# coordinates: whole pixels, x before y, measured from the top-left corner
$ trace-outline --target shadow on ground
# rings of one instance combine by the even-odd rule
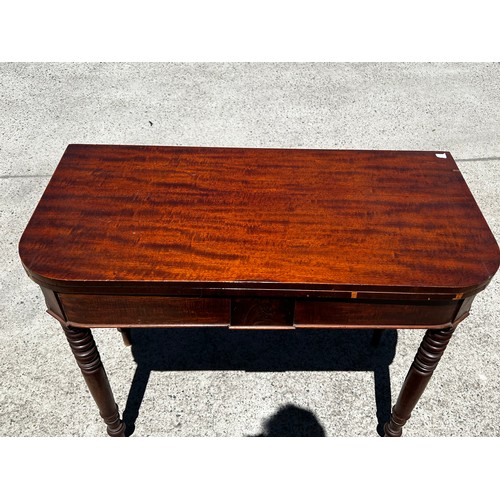
[[[239,370],[256,372],[303,371],[373,371],[375,383],[374,394],[377,408],[378,434],[382,436],[382,426],[390,418],[391,398],[389,367],[394,357],[397,341],[397,330],[347,330],[325,329],[267,330],[230,330],[223,328],[182,328],[160,329],[143,328],[129,330],[133,356],[137,365],[123,416],[128,436],[133,433],[151,371]],[[325,431],[312,412],[290,404],[280,409],[266,420],[261,436],[325,436]]]
[[[326,437],[325,431],[313,412],[291,404],[287,404],[279,409],[277,412],[266,420],[263,425],[263,431],[259,434],[251,437]]]

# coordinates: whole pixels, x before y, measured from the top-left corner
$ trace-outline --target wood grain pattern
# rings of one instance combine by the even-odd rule
[[[76,325],[80,324],[92,327],[144,326],[195,325],[209,325],[228,326],[230,319],[230,301],[226,299],[207,298],[149,297],[79,294],[60,294],[59,299],[69,322]]]
[[[85,145],[69,145],[21,239],[19,251],[26,270],[35,281],[48,288],[61,287],[72,293],[95,285],[104,293],[113,293],[127,285],[143,290],[155,286],[166,292],[169,288],[204,289],[226,290],[233,287],[305,289],[309,287],[340,290],[430,293],[473,293],[490,280],[500,264],[499,248],[449,152],[446,158],[438,158],[434,152],[302,150]]]
[[[205,298],[72,294],[56,294],[52,296],[48,293],[47,305],[52,315],[69,325],[93,327],[190,326],[196,325],[215,326],[283,328],[308,327],[377,328],[442,328],[456,324],[466,317],[472,302],[472,298],[455,301],[351,300],[270,298],[266,297],[237,298]],[[54,304],[63,308],[60,312],[53,310]]]
[[[294,301],[289,299],[277,298],[252,298],[236,298],[231,300],[231,327],[288,327],[293,328],[294,312]]]
[[[229,325],[239,327],[345,326],[350,327],[429,327],[385,430],[387,435],[398,436],[434,370],[457,323],[467,316],[474,296],[486,286],[500,265],[500,250],[450,153],[432,152],[308,150],[83,145],[69,145],[21,238],[18,250],[27,273],[42,287],[49,312],[60,320],[78,364],[111,435],[123,435],[125,431],[89,326]]]
[[[344,327],[374,327],[378,326],[386,328],[394,327],[401,328],[423,328],[452,326],[451,325],[462,303],[437,301],[430,302],[420,301],[389,301],[385,302],[372,300],[320,300],[297,300],[295,307],[295,326],[317,327],[338,325]]]

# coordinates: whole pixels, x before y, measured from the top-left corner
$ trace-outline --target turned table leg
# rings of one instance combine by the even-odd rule
[[[107,431],[110,436],[124,436],[125,426],[120,417],[118,407],[115,402],[113,394],[96,345],[90,329],[73,327],[62,325],[68,341],[77,363],[82,373],[86,383],[99,409],[100,414],[107,426]]]
[[[385,424],[384,428],[385,436],[394,437],[398,437],[402,435],[402,428],[410,417],[411,413],[425,389],[453,333],[454,328],[439,330],[427,330],[404,382],[397,401],[392,411],[390,421]]]

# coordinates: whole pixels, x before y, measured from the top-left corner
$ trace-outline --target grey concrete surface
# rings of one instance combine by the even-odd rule
[[[68,142],[214,146],[445,150],[452,153],[494,234],[500,240],[500,64],[11,64],[0,64],[0,267],[1,271],[0,336],[0,436],[105,436],[105,430],[57,322],[47,314],[40,290],[24,273],[17,252],[18,240]],[[375,351],[368,332],[330,333],[255,334],[197,331],[135,334],[135,349],[125,348],[117,331],[97,329],[93,332],[120,408],[136,426],[133,436],[224,436],[271,435],[294,432],[330,436],[377,436],[377,408],[382,417],[394,402],[424,332],[420,330],[388,331]],[[405,430],[405,436],[500,436],[500,378],[499,275],[474,302],[471,316],[461,324]]]

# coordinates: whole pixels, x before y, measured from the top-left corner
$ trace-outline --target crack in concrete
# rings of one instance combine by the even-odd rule
[[[52,174],[33,174],[31,175],[0,175],[0,179],[19,178],[34,178],[51,177]]]
[[[492,161],[500,161],[500,156],[493,156],[491,157],[469,158],[455,158],[455,162],[471,162]],[[47,178],[52,176],[52,174],[32,174],[30,175],[0,175],[0,179],[21,178]]]
[[[468,162],[487,161],[491,161],[500,160],[500,157],[493,156],[493,157],[474,158],[456,159],[455,160],[455,161],[460,162]]]

